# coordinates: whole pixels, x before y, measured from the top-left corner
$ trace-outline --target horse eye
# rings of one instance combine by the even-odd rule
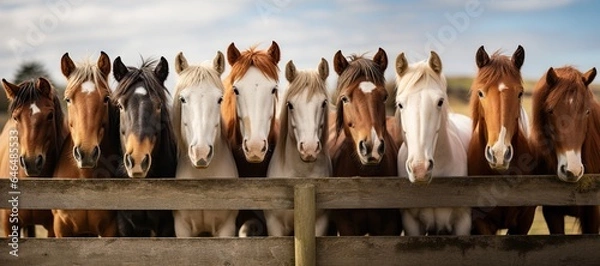
[[[444,99],[440,99],[437,104],[438,107],[441,107],[443,105],[444,101]]]
[[[108,103],[110,101],[110,97],[109,96],[105,96],[103,100],[104,103]]]
[[[51,121],[52,120],[54,116],[53,117],[53,113],[50,113],[48,114],[46,119],[49,121]]]
[[[383,101],[386,102],[388,98],[388,97],[387,93],[384,97]]]
[[[179,99],[181,103],[186,103],[186,99],[182,96],[180,96]]]
[[[278,90],[277,88],[273,88],[271,93],[274,94],[276,94]]]
[[[590,113],[590,109],[587,109],[586,111],[586,115],[589,115]]]
[[[19,122],[18,118],[15,116],[12,117],[12,118],[15,122]]]
[[[345,96],[341,96],[341,101],[344,103],[348,103],[349,101],[348,97],[344,95]]]
[[[325,100],[324,102],[323,100],[322,107],[323,108],[325,108],[327,105],[327,100]]]
[[[397,104],[397,105],[399,109],[403,109],[403,105],[400,103]]]
[[[518,95],[518,98],[521,98],[523,96],[523,92],[521,90]]]
[[[121,111],[125,109],[124,108],[122,104],[120,103],[117,104],[118,107]]]
[[[65,98],[65,101],[67,104],[71,103],[71,99],[69,98]]]
[[[239,92],[236,86],[235,88],[234,86],[233,91],[235,95],[239,95]]]
[[[485,97],[484,96],[483,92],[480,90],[478,92],[478,96],[481,98]]]
[[[223,100],[223,97],[220,97],[218,100],[218,104],[221,104]]]
[[[293,110],[294,109],[292,104],[289,102],[287,102],[286,105],[288,109],[289,110]]]
[[[547,112],[548,114],[552,115],[553,114],[553,110],[552,109],[548,109]]]

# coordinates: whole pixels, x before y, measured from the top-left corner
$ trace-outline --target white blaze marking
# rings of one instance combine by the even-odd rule
[[[81,91],[84,93],[90,94],[96,90],[96,88],[95,84],[91,81],[87,81],[83,83],[82,83],[81,87]]]
[[[30,107],[31,111],[32,111],[32,115],[34,115],[40,112],[41,112],[41,111],[38,106],[34,103],[32,103]]]
[[[359,84],[359,88],[365,93],[369,93],[373,91],[376,87],[372,82],[364,81]]]
[[[574,100],[574,99],[572,96],[569,100],[569,104],[572,104]]]
[[[135,89],[134,93],[136,94],[145,95],[147,94],[147,90],[146,89],[142,87],[139,87]]]
[[[492,150],[494,154],[499,162],[499,163],[503,163],[504,159],[504,154],[506,150],[506,146],[504,142],[507,131],[505,127],[502,127],[499,134],[499,137],[496,143],[492,146]]]
[[[504,89],[505,90],[509,88],[503,83],[500,83],[498,87],[498,88],[501,93]]]

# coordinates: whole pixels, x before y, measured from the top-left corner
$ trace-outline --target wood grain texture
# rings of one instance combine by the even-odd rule
[[[313,184],[316,189],[316,203],[318,208],[329,209],[358,208],[402,208],[425,207],[492,206],[575,205],[600,205],[600,175],[585,176],[580,183],[565,183],[552,176],[470,177],[444,178],[436,178],[427,186],[412,185],[408,180],[396,178],[326,178],[314,179],[288,178],[282,179],[272,178],[266,179],[262,178],[190,180],[172,179],[136,180],[124,179],[43,179],[29,178],[19,180],[19,207],[23,209],[46,209],[50,208],[71,209],[232,209],[293,209],[294,186],[301,184]],[[0,191],[9,191],[10,180],[0,178]],[[10,204],[7,200],[8,194],[4,193],[0,202],[0,208],[8,208]]]
[[[295,262],[295,266],[316,266],[316,247],[315,226],[316,212],[315,189],[314,185],[310,184],[303,184],[295,186],[294,195],[294,218]]]

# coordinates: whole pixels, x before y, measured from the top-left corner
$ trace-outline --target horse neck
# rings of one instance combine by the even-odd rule
[[[108,122],[105,129],[105,133],[100,143],[100,150],[107,155],[122,155],[121,149],[120,138],[120,124],[119,126],[120,117],[118,109],[113,105],[109,102],[108,115]]]
[[[600,128],[600,105],[596,101],[592,101],[592,105],[590,109],[590,113],[588,125],[588,132],[582,148],[582,159],[584,163],[586,173],[600,173],[600,164],[597,162],[600,161],[600,132],[596,129]]]

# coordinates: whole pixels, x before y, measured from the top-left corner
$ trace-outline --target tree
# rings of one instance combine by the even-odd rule
[[[31,61],[29,62],[25,62],[20,65],[16,73],[14,78],[13,83],[18,84],[24,81],[35,79],[39,77],[44,77],[48,79],[53,85],[54,83],[50,78],[49,74],[42,63],[35,61]]]

